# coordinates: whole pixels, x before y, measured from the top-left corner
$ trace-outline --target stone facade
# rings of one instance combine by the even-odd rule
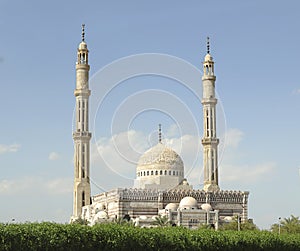
[[[93,196],[91,205],[83,207],[82,217],[93,223],[100,219],[109,219],[122,218],[126,215],[129,215],[131,219],[138,219],[150,220],[159,215],[163,215],[162,210],[166,209],[169,204],[173,203],[177,208],[173,208],[173,214],[170,216],[166,214],[172,222],[178,225],[184,225],[184,222],[191,220],[197,225],[202,224],[221,224],[225,221],[226,217],[233,217],[239,214],[243,223],[248,220],[248,192],[236,191],[225,191],[221,190],[212,192],[201,190],[182,190],[172,189],[167,191],[127,188],[123,189],[119,188]],[[179,205],[182,200],[188,197],[192,197],[197,201],[197,205],[193,209],[183,210],[180,211],[180,218],[182,222],[177,218]],[[207,213],[203,214],[203,209],[199,214],[199,210],[206,204],[210,205],[212,218],[207,221]],[[218,220],[216,220],[214,212],[217,212]],[[105,217],[99,219],[98,215],[104,215]]]

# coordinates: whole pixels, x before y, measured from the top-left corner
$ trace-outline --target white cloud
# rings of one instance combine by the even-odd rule
[[[244,134],[241,130],[234,128],[230,129],[229,128],[225,134],[225,147],[231,147],[235,148],[239,145],[243,138]]]
[[[255,182],[263,178],[272,176],[272,173],[275,171],[276,167],[276,163],[272,162],[266,162],[268,163],[258,164],[253,166],[249,165],[242,165],[238,166],[232,165],[222,165],[220,173],[220,177],[221,176],[223,181],[228,182],[236,181],[240,181],[243,183],[250,183]]]
[[[141,132],[130,130],[131,131],[121,133],[114,135],[110,138],[103,138],[98,140],[97,145],[92,144],[92,158],[91,177],[95,186],[105,190],[111,189],[117,187],[132,186],[135,175],[136,166],[139,158],[145,151],[151,147],[148,136]],[[225,151],[223,160],[220,164],[220,180],[235,186],[239,183],[257,182],[265,176],[270,175],[276,168],[276,164],[271,162],[248,164],[239,164],[243,159],[242,157],[246,154],[238,147],[245,134],[240,129],[228,129],[226,135],[226,145],[228,150]],[[189,183],[198,188],[201,188],[203,183],[203,164],[201,136],[197,135],[191,135],[187,134],[176,137],[169,137],[164,139],[163,143],[177,152],[183,160],[185,168],[185,175],[188,179]],[[174,127],[170,127],[169,131],[173,131]]]
[[[20,144],[16,144],[6,145],[1,144],[0,147],[0,154],[10,153],[11,152],[15,152],[19,151],[19,150],[21,146]]]
[[[45,183],[45,187],[48,193],[51,194],[65,194],[72,193],[73,189],[73,179],[71,178],[54,178],[56,179],[49,180]]]
[[[121,133],[114,135],[110,138],[103,138],[91,146],[92,151],[91,158],[91,173],[92,179],[96,186],[100,186],[106,189],[115,187],[119,187],[123,185],[132,186],[135,178],[136,168],[139,159],[142,154],[153,145],[149,136],[141,132],[130,130],[131,131]],[[163,139],[163,143],[177,152],[183,160],[185,168],[185,174],[192,178],[195,169],[197,170],[197,174],[202,173],[202,153],[201,138],[197,135],[184,135],[177,137],[170,137]],[[173,131],[174,127],[172,125],[168,131]],[[195,179],[199,183],[198,175]]]
[[[166,137],[167,138],[175,137],[179,135],[180,131],[179,127],[177,126],[179,125],[174,124],[170,126],[167,130],[165,135]],[[162,131],[163,135],[164,136],[164,134]],[[164,137],[162,137],[164,138],[166,138]]]
[[[5,195],[26,195],[30,194],[32,196],[39,194],[57,195],[60,194],[60,195],[65,194],[72,193],[72,189],[73,189],[72,185],[73,179],[71,178],[60,178],[48,179],[44,177],[37,176],[27,177],[23,177],[18,179],[11,179],[9,180],[5,179],[0,181],[0,194]]]
[[[294,89],[293,94],[298,95],[300,95],[300,88],[295,90]]]
[[[55,152],[51,152],[48,157],[49,160],[52,161],[58,160],[60,157],[60,155],[59,154]]]

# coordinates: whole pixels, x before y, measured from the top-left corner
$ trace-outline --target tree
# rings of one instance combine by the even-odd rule
[[[83,219],[80,217],[78,217],[78,218],[72,221],[71,224],[74,224],[87,225],[89,224],[89,221],[85,219]]]
[[[274,223],[271,227],[271,231],[275,233],[279,233],[279,223],[280,225],[280,233],[300,233],[300,218],[293,215],[290,216],[292,217],[285,218],[279,221],[281,222],[277,223]]]
[[[235,220],[228,223],[223,224],[218,228],[221,230],[238,230],[238,224],[237,220]],[[258,228],[252,221],[248,221],[246,222],[242,222],[240,225],[240,229],[241,231],[250,230],[258,230]]]
[[[160,216],[155,217],[155,220],[153,224],[158,226],[163,227],[170,226],[171,224],[171,223],[168,218],[167,216],[163,216],[159,215]]]

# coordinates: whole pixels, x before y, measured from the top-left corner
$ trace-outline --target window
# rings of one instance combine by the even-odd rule
[[[162,170],[160,170],[160,175],[162,175]]]
[[[171,175],[171,171],[169,171],[169,175]]]
[[[167,175],[167,170],[165,170],[165,175]]]
[[[215,178],[214,175],[215,177],[214,171],[215,173],[215,159],[214,150],[212,150],[211,153],[211,169],[212,171],[211,176],[211,180],[213,180],[214,182]]]
[[[210,122],[210,128],[209,126],[210,133],[210,137],[213,137],[213,129],[212,125],[213,125],[212,110],[210,108],[209,112],[210,116],[209,118]]]
[[[147,176],[149,176],[149,171],[147,171]]]
[[[82,195],[82,207],[85,206],[85,192],[83,190]]]
[[[151,175],[153,175],[153,171],[151,171]]]
[[[206,136],[209,137],[210,136],[209,133],[210,128],[209,121],[210,119],[209,112],[210,111],[206,110]]]
[[[80,122],[80,114],[81,116],[80,111],[80,99],[78,102],[78,122]]]
[[[158,171],[156,169],[155,174],[156,175],[158,175]]]
[[[208,75],[209,69],[208,70],[208,65],[206,65],[205,68],[206,75]]]

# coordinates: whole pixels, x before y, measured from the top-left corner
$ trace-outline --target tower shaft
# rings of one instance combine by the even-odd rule
[[[203,157],[204,179],[204,191],[215,191],[219,190],[218,181],[218,148],[219,140],[216,135],[216,108],[217,100],[215,96],[215,84],[216,78],[214,74],[214,63],[213,59],[209,53],[209,49],[208,48],[208,52],[203,63],[203,74],[202,78],[203,90],[203,96],[202,100],[203,110],[203,128],[204,130],[202,142],[203,148]],[[209,42],[207,47],[209,48]]]
[[[73,218],[77,218],[81,216],[83,206],[90,204],[91,189],[90,188],[90,144],[91,134],[89,131],[89,98],[90,94],[89,85],[89,71],[90,67],[88,63],[88,52],[87,45],[84,40],[84,26],[83,24],[82,41],[79,45],[77,52],[76,73],[76,88],[74,92],[76,100],[76,108],[75,131],[73,132],[74,148],[74,185]]]

